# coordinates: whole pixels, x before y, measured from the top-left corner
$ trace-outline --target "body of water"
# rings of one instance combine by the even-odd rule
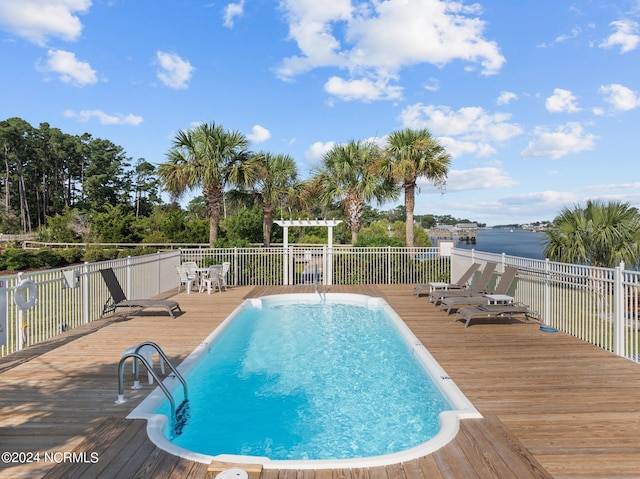
[[[512,231],[505,229],[489,229],[485,230],[479,230],[477,234],[477,240],[475,244],[467,244],[456,241],[456,247],[499,254],[503,253],[514,256],[537,259],[544,259],[544,243],[547,237],[544,232],[534,232],[516,229]]]

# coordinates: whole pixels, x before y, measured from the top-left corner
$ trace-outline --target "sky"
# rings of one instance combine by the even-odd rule
[[[163,162],[177,132],[207,121],[247,135],[251,150],[290,155],[297,161],[301,179],[307,177],[331,146],[353,140],[384,142],[387,135],[403,128],[428,129],[453,158],[444,191],[421,179],[414,214],[448,215],[494,225],[552,220],[565,207],[584,206],[588,199],[618,200],[640,208],[640,0],[482,0],[475,2],[444,0],[240,0],[236,2],[203,0],[0,0],[0,120],[18,116],[37,128],[44,121],[70,135],[88,133],[121,146],[132,161],[142,158],[156,165]],[[372,206],[384,211],[403,203],[398,202]]]

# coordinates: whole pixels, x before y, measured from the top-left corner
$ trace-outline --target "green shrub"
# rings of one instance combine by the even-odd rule
[[[37,259],[41,266],[46,266],[54,268],[66,265],[68,261],[61,255],[59,251],[49,248],[42,248],[34,253]]]
[[[6,269],[17,271],[21,271],[30,268],[40,267],[41,265],[38,259],[32,251],[25,250],[14,248],[10,248],[4,251],[6,262]]]
[[[67,264],[73,264],[81,262],[83,258],[85,251],[77,246],[73,248],[67,248],[59,250],[59,254],[64,258]]]
[[[116,259],[119,257],[119,250],[115,248],[109,248],[95,247],[87,248],[84,254],[83,258],[85,262],[90,262],[90,263]]]

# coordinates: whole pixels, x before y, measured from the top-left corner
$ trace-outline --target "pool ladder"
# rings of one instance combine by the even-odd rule
[[[177,417],[175,399],[148,361],[139,351],[146,346],[152,347],[157,352],[172,371],[175,376],[179,379],[183,386],[184,392],[184,399],[177,411],[184,411],[188,400],[188,390],[186,381],[166,355],[162,349],[154,342],[147,341],[141,343],[135,348],[134,352],[125,353],[120,360],[118,368],[118,397],[116,401],[117,405],[128,401],[124,396],[124,369],[125,363],[128,358],[134,358],[134,371],[135,379],[133,388],[140,388],[139,371],[138,360],[142,362],[166,396],[170,403],[171,407],[171,415],[174,423],[173,428],[175,429],[180,422]]]

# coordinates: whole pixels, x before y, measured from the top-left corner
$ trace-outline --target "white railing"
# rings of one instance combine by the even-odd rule
[[[450,258],[439,255],[439,248],[402,248],[396,247],[362,248],[339,246],[304,247],[292,246],[285,250],[281,247],[263,248],[203,249],[182,249],[183,261],[194,261],[203,267],[227,261],[231,263],[229,282],[234,285],[282,285],[309,284],[315,281],[326,285],[335,284],[412,284],[447,280],[450,276]]]
[[[452,271],[457,263],[462,270],[473,261],[481,262],[492,261],[499,263],[498,273],[505,265],[517,266],[518,275],[511,292],[516,301],[526,304],[532,310],[537,312],[542,323],[552,327],[631,360],[640,362],[640,272],[627,270],[623,264],[615,268],[603,268],[532,259],[478,252],[471,250],[455,249],[452,256]]]
[[[7,319],[5,329],[6,344],[0,347],[0,356],[7,355],[24,347],[54,337],[63,331],[100,318],[109,294],[99,273],[100,268],[113,267],[128,298],[146,298],[178,288],[179,280],[174,267],[182,261],[195,261],[201,266],[229,262],[231,266],[227,278],[228,285],[289,285],[318,283],[326,285],[373,284],[413,284],[455,280],[474,262],[485,263],[489,261],[498,263],[494,283],[507,265],[517,266],[518,274],[510,295],[537,313],[542,323],[640,363],[640,272],[626,270],[623,264],[616,268],[601,268],[525,258],[454,248],[448,256],[441,255],[438,248],[401,248],[307,247],[291,246],[284,251],[282,247],[217,249],[205,248],[174,250],[156,254],[82,265],[77,267],[31,273],[1,278],[0,293],[0,308],[3,300]],[[20,312],[12,300],[15,288],[23,277],[37,284],[39,298],[36,307]],[[80,279],[76,288],[65,286],[64,271],[76,271]]]
[[[149,298],[177,287],[179,283],[174,266],[180,263],[180,250],[150,255],[105,261],[96,263],[87,263],[73,267],[18,274],[0,278],[0,306],[4,312],[4,318],[0,312],[0,344],[0,358],[23,348],[60,335],[67,331],[100,318],[103,314],[104,305],[109,301],[110,295],[99,271],[105,268],[113,269],[127,297],[139,299]],[[37,298],[35,306],[21,311],[16,305],[14,299],[16,288],[22,280],[29,280],[36,284]]]

